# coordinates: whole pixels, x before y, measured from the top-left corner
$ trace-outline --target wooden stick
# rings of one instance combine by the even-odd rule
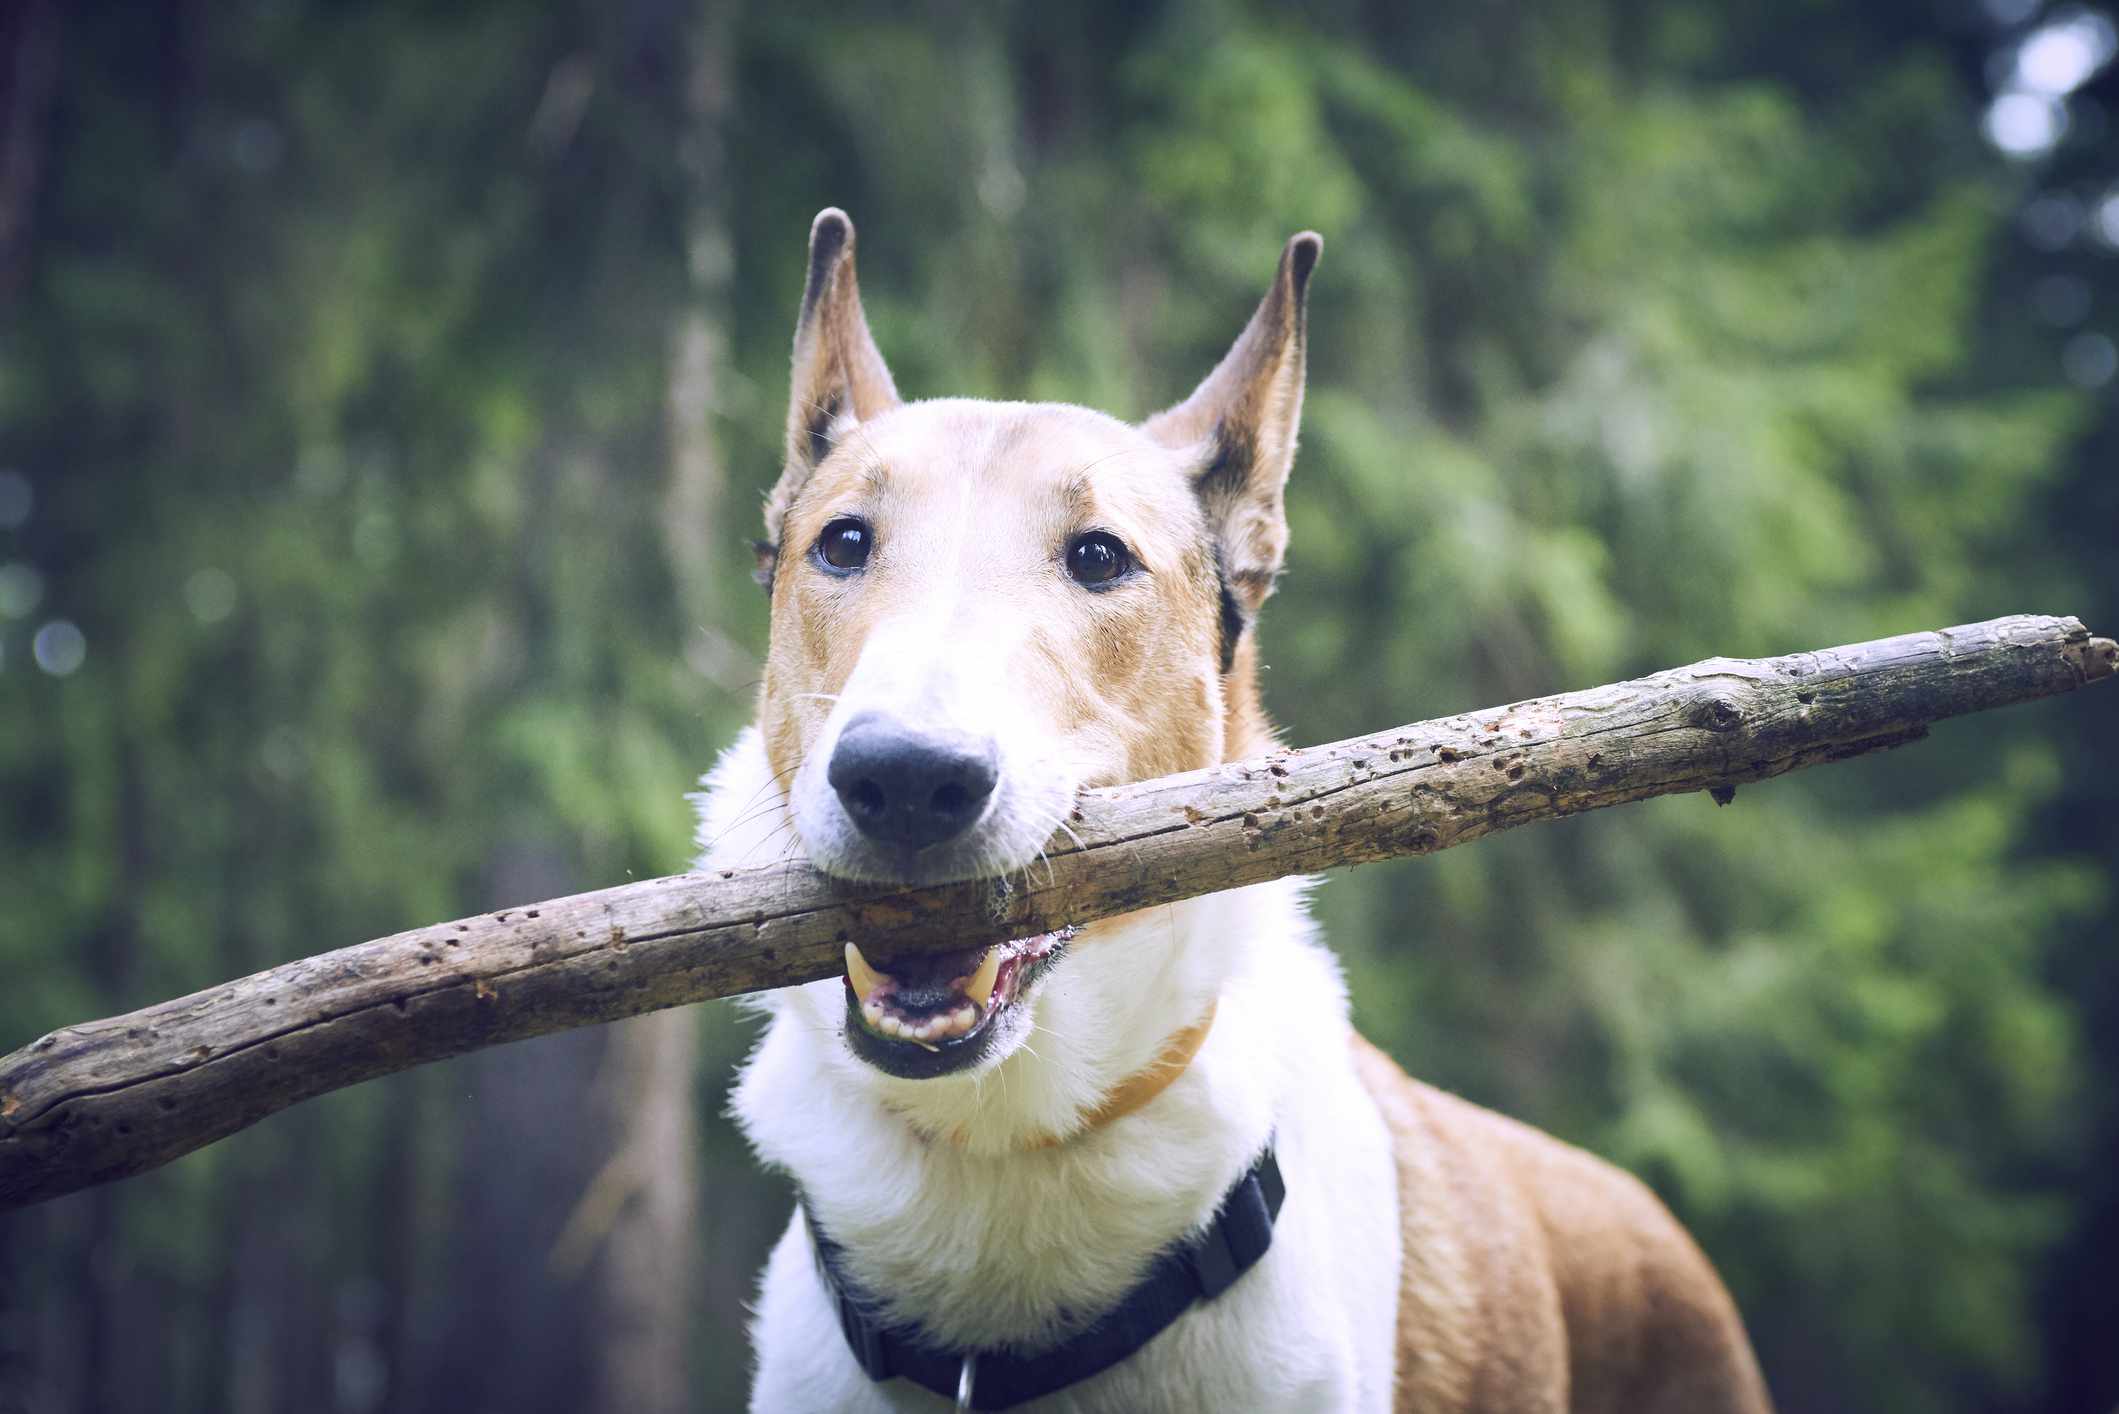
[[[306,1098],[426,1062],[534,1035],[836,974],[849,938],[873,956],[1018,938],[1278,877],[1443,849],[1519,825],[1673,792],[1707,791],[1724,804],[1742,784],[1916,740],[1939,719],[2071,690],[2114,673],[2115,647],[2070,618],[2018,617],[1765,660],[1713,659],[1646,678],[1399,728],[1342,742],[1084,794],[1064,831],[1028,876],[917,889],[842,886],[803,865],[673,876],[430,926],[285,964],[175,1001],[59,1030],[0,1060],[0,1210],[157,1167]]]

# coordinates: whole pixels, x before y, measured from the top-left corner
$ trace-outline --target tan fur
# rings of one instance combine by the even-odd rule
[[[1404,1266],[1401,1280],[1397,1409],[1402,1414],[1509,1414],[1564,1410],[1584,1414],[1754,1414],[1770,1406],[1737,1312],[1707,1260],[1665,1207],[1639,1181],[1577,1148],[1408,1078],[1383,1052],[1356,1036],[1356,1064],[1392,1132],[1399,1169]]]

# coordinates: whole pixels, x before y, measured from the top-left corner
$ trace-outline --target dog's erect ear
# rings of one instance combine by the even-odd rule
[[[1313,232],[1301,232],[1285,245],[1273,284],[1234,346],[1187,400],[1146,420],[1141,430],[1167,447],[1197,451],[1197,489],[1218,547],[1224,584],[1225,659],[1233,653],[1237,635],[1269,594],[1283,560],[1287,537],[1283,493],[1295,452],[1305,384],[1305,299],[1308,280],[1322,249],[1322,238]]]
[[[784,467],[765,507],[766,540],[758,545],[760,578],[769,582],[787,511],[818,464],[850,429],[898,405],[899,399],[890,374],[872,338],[862,309],[855,272],[855,230],[849,217],[836,207],[819,212],[811,228],[806,281],[794,339]]]

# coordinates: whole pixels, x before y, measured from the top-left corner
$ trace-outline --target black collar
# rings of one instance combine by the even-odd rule
[[[1145,1278],[1103,1317],[1061,1345],[1025,1356],[1006,1349],[956,1350],[933,1344],[918,1326],[884,1326],[873,1313],[873,1305],[844,1278],[839,1248],[824,1236],[804,1204],[804,1213],[821,1274],[854,1357],[873,1381],[905,1377],[971,1410],[1003,1410],[1064,1388],[1131,1357],[1198,1301],[1214,1299],[1266,1253],[1284,1197],[1284,1186],[1271,1143],[1226,1194],[1206,1230],[1158,1255]]]

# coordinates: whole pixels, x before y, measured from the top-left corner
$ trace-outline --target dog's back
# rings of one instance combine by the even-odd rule
[[[1399,1299],[1396,1410],[1406,1414],[1535,1414],[1563,1410],[1586,1414],[1747,1414],[1771,1407],[1735,1308],[1704,1256],[1662,1204],[1637,1180],[1581,1150],[1407,1077],[1384,1053],[1356,1035],[1355,1066],[1393,1136],[1404,1250]]]

